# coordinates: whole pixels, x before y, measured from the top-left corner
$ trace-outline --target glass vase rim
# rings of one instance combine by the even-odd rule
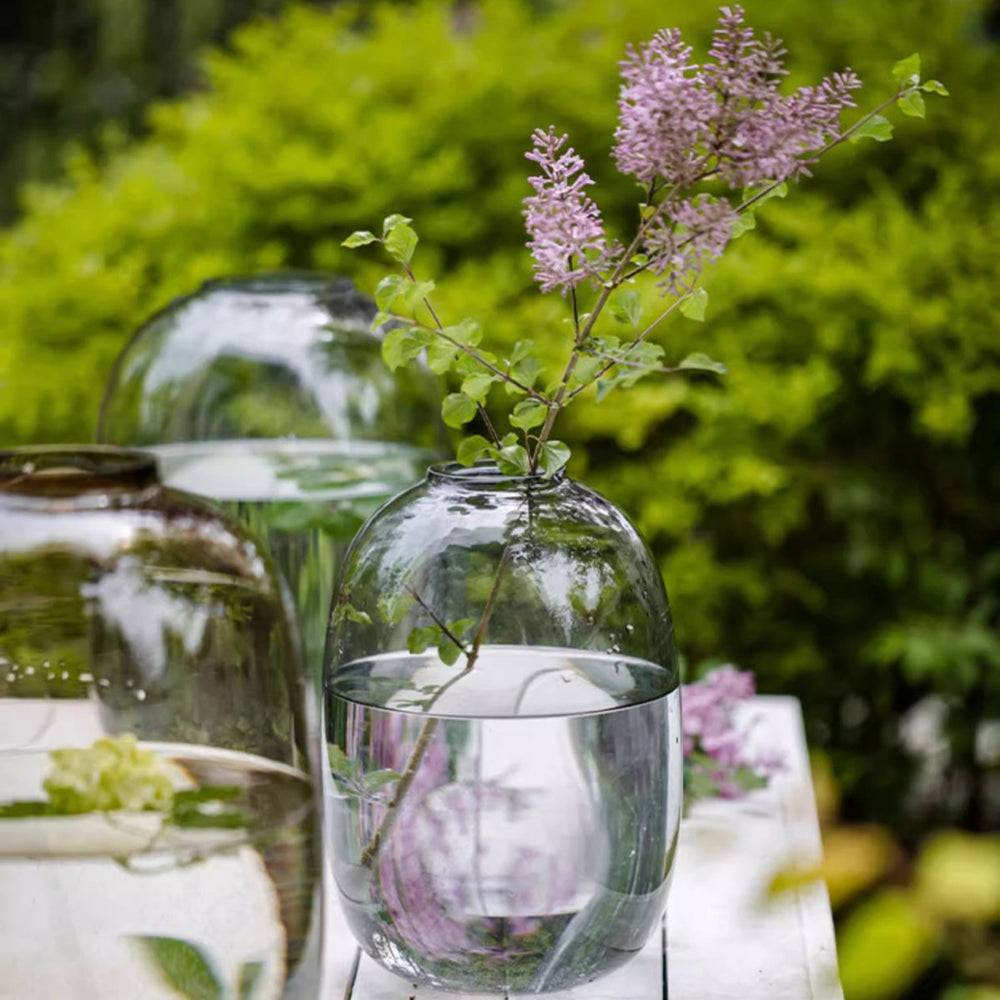
[[[0,504],[46,503],[55,501],[83,506],[104,505],[108,497],[113,497],[118,502],[161,485],[158,466],[154,455],[146,451],[99,444],[43,444],[0,449]]]
[[[342,275],[307,269],[284,270],[220,275],[206,280],[199,286],[199,291],[210,292],[215,291],[254,294],[314,293],[321,292],[339,294],[357,290],[350,278]]]
[[[560,469],[549,477],[540,472],[521,474],[511,474],[502,472],[494,460],[478,460],[468,467],[455,460],[432,464],[427,471],[427,480],[432,483],[447,483],[471,490],[482,489],[486,490],[507,489],[514,491],[525,488],[540,489],[554,487],[566,481],[565,469]]]

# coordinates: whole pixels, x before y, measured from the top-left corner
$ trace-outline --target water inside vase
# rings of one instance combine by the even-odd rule
[[[442,663],[435,654],[389,654],[351,663],[333,673],[325,697],[328,761],[325,804],[336,881],[348,921],[366,952],[410,981],[456,991],[534,993],[568,988],[610,972],[642,949],[664,909],[681,805],[680,700],[668,670],[636,658],[545,647],[485,646],[470,670]]]

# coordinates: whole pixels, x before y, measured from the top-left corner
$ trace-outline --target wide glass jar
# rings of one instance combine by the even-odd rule
[[[0,451],[0,994],[12,1000],[57,996],[61,1000],[171,1000],[186,997],[315,998],[318,994],[321,882],[310,703],[294,612],[270,560],[241,529],[210,506],[162,487],[149,455],[91,446]]]
[[[348,543],[367,516],[389,497],[420,478],[428,464],[442,455],[444,441],[438,381],[425,369],[392,374],[382,361],[380,334],[371,330],[376,305],[345,279],[322,274],[293,272],[214,280],[155,314],[136,333],[117,360],[106,391],[99,420],[99,442],[154,448],[166,484],[224,502],[265,542],[288,581],[302,618],[309,663],[318,678],[333,581]]]
[[[682,802],[682,754],[677,666],[666,594],[648,550],[626,518],[602,496],[564,477],[505,478],[491,465],[445,465],[383,507],[358,534],[344,563],[327,655],[324,703],[329,772],[325,772],[326,818],[337,888],[353,932],[369,955],[412,982],[468,992],[529,993],[568,988],[610,972],[644,947],[665,906]]]

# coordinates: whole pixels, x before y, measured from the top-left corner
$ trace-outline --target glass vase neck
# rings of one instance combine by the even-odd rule
[[[155,458],[147,453],[97,445],[77,446],[56,445],[0,450],[0,504],[12,504],[57,502],[81,507],[104,506],[112,502],[121,503],[160,484]]]
[[[518,493],[526,490],[537,491],[556,487],[565,481],[565,473],[563,469],[548,478],[541,473],[522,475],[511,475],[503,473],[494,462],[486,461],[477,462],[471,466],[464,466],[456,461],[432,465],[426,474],[428,482],[435,485],[446,485],[469,491],[507,492]]]

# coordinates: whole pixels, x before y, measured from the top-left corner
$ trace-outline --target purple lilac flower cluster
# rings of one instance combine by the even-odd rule
[[[734,713],[735,706],[755,696],[754,674],[726,665],[713,670],[701,680],[684,686],[682,691],[686,794],[689,800],[705,797],[739,798],[754,788],[764,787],[771,776],[783,769],[783,760],[774,753],[750,753],[747,747],[747,732],[735,724]]]
[[[564,294],[590,275],[614,283],[637,250],[645,254],[664,291],[679,297],[690,291],[704,264],[718,259],[732,234],[737,212],[726,198],[691,194],[702,183],[715,181],[732,190],[778,184],[805,174],[827,145],[840,138],[840,111],[855,104],[851,94],[861,83],[849,69],[785,96],[779,90],[784,71],[780,44],[765,34],[759,39],[745,23],[742,7],[722,7],[707,62],[698,65],[677,29],[663,30],[638,48],[630,46],[621,65],[622,82],[613,156],[619,170],[648,187],[647,213],[638,242],[626,251],[609,247],[598,208],[583,190],[592,183],[580,158],[553,129],[536,131],[528,158],[540,165],[541,175],[529,179],[536,193],[525,200],[526,223],[538,281],[543,291],[559,288]]]
[[[525,200],[527,227],[532,238],[529,243],[536,266],[536,276],[543,291],[575,286],[587,276],[597,275],[605,261],[606,243],[600,211],[584,190],[594,182],[583,170],[583,160],[572,149],[562,150],[568,136],[557,136],[553,127],[546,131],[539,129],[533,135],[534,150],[525,155],[541,167],[542,175],[528,179],[537,194]]]

